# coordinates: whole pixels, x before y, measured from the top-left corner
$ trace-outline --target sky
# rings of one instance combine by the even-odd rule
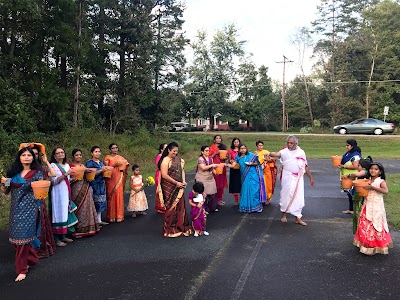
[[[258,66],[264,65],[268,67],[268,75],[274,80],[283,81],[283,64],[277,63],[283,61],[283,55],[294,62],[286,65],[285,81],[288,82],[301,72],[298,65],[299,59],[298,50],[290,42],[290,37],[295,33],[297,29],[305,26],[310,28],[310,22],[316,19],[317,7],[320,0],[231,0],[185,0],[186,8],[184,12],[184,23],[183,27],[187,37],[191,40],[195,39],[198,30],[205,30],[211,36],[226,25],[234,23],[239,31],[238,40],[246,40],[245,51],[253,54],[253,61]],[[309,73],[312,63],[308,58],[311,54],[311,49],[306,55],[305,72]],[[191,61],[191,53],[187,51],[188,61]]]

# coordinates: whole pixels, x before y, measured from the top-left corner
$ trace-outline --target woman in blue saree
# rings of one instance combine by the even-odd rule
[[[241,195],[239,205],[239,212],[251,213],[254,212],[262,212],[263,208],[262,203],[266,202],[267,199],[265,191],[264,180],[263,175],[263,171],[258,159],[258,156],[252,153],[248,152],[247,147],[244,143],[239,146],[239,155],[235,157],[235,161],[231,164],[227,164],[227,167],[234,168],[237,163],[240,167],[241,177],[241,184],[242,182]]]
[[[358,172],[358,165],[361,158],[361,150],[358,146],[356,140],[352,139],[348,139],[346,142],[346,153],[342,157],[341,164],[339,165],[340,171],[341,176],[350,174]],[[344,190],[348,197],[349,202],[349,206],[348,210],[343,211],[343,213],[348,214],[353,214],[353,192],[354,194],[353,188],[349,190]]]
[[[40,180],[44,177],[41,168],[35,157],[31,148],[22,148],[18,153],[14,162],[11,166],[7,173],[7,177],[12,179],[9,185],[2,181],[1,186],[2,192],[7,193],[11,192],[10,220],[9,229],[9,241],[15,247],[16,251],[15,261],[17,277],[14,281],[21,281],[25,279],[28,272],[28,267],[37,264],[39,259],[34,249],[40,246],[38,238],[40,234],[40,225],[37,221],[39,212],[40,200],[35,200],[31,184],[34,181]]]

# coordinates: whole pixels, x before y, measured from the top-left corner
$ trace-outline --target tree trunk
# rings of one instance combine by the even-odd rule
[[[78,116],[79,98],[80,76],[80,62],[79,64],[81,47],[82,25],[82,0],[80,0],[79,2],[79,6],[78,25],[77,23],[78,31],[78,48],[77,61],[77,65],[75,71],[74,95],[73,106],[73,127],[77,127],[78,125]]]
[[[67,89],[67,59],[65,54],[62,54],[60,58],[61,59],[60,68],[60,86],[66,89]]]

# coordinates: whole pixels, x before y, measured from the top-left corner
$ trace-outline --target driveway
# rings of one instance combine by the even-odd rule
[[[306,206],[303,211],[306,227],[295,224],[294,218],[290,216],[287,223],[280,223],[279,198],[279,180],[271,205],[261,213],[239,214],[230,194],[225,194],[224,199],[227,203],[220,211],[209,215],[207,226],[210,236],[196,238],[192,236],[170,239],[162,238],[162,216],[150,209],[148,215],[130,219],[128,212],[124,222],[103,227],[100,233],[94,236],[77,240],[63,248],[59,248],[53,257],[41,260],[40,264],[31,269],[26,280],[20,283],[14,283],[14,249],[9,245],[6,231],[0,232],[0,294],[2,299],[191,299],[400,299],[400,253],[397,248],[390,249],[388,256],[378,255],[369,257],[359,253],[357,248],[352,245],[352,228],[351,217],[340,212],[347,208],[347,196],[339,191],[338,170],[332,167],[330,160],[309,160],[316,184],[312,190],[306,177]],[[399,161],[389,160],[383,162],[388,173],[400,173]],[[150,208],[154,207],[154,192],[152,187],[146,189]],[[391,233],[396,247],[400,241],[400,234],[392,229]],[[193,179],[193,173],[187,177]]]

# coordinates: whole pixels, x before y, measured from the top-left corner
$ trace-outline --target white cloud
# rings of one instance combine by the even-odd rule
[[[253,60],[259,66],[263,64],[269,68],[269,76],[273,79],[282,81],[283,65],[275,62],[283,60],[283,55],[296,62],[286,65],[286,79],[291,80],[300,72],[296,61],[299,60],[296,48],[290,44],[290,36],[300,27],[310,27],[310,22],[316,18],[317,6],[321,0],[282,0],[278,1],[252,0],[247,1],[229,0],[186,0],[186,9],[184,13],[185,22],[183,27],[187,34],[187,38],[194,39],[199,28],[205,30],[211,35],[217,30],[222,29],[224,25],[234,23],[239,30],[239,39],[248,41],[245,47],[246,52],[254,53]],[[311,63],[306,67],[311,68]]]

